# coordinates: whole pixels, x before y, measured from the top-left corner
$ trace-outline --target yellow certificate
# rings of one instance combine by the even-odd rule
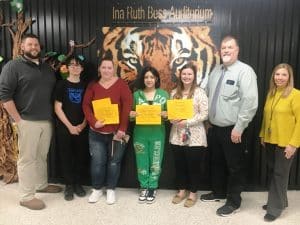
[[[104,124],[119,124],[119,115],[118,104],[111,104],[110,98],[107,98],[103,99],[92,101],[93,109],[96,120],[103,121]]]
[[[193,100],[191,99],[172,99],[174,100],[169,100],[167,101],[167,105],[168,119],[172,120],[179,119],[189,119],[193,117]]]
[[[161,124],[161,106],[159,105],[137,105],[136,107],[136,111],[138,115],[136,117],[136,124],[143,125],[157,125]]]
[[[110,98],[103,98],[105,99],[101,99],[92,101],[93,108],[96,108],[94,107],[98,108],[98,106],[105,105],[110,105],[111,103],[111,102]]]

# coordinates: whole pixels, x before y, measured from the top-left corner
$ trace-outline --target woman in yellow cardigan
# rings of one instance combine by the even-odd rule
[[[287,193],[290,167],[296,151],[300,144],[300,91],[294,88],[294,84],[293,71],[290,65],[282,63],[276,66],[272,73],[269,90],[265,104],[262,125],[260,132],[261,144],[266,149],[267,163],[269,175],[269,188],[267,204],[262,207],[267,211],[264,217],[264,221],[273,221],[280,216],[283,210],[288,206]]]

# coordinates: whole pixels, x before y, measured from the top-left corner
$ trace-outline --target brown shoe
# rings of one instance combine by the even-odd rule
[[[60,186],[54,185],[49,185],[43,189],[39,190],[35,191],[37,192],[42,193],[58,193],[62,191],[62,188]]]
[[[45,208],[46,206],[43,201],[36,198],[33,198],[32,200],[20,202],[20,205],[32,210],[40,210]]]
[[[185,205],[183,206],[188,208],[194,206],[196,202],[196,199],[194,200],[190,198],[187,198],[184,204]]]
[[[172,202],[174,204],[178,204],[183,201],[186,197],[186,193],[185,192],[184,196],[182,196],[178,195],[178,193],[173,197]]]

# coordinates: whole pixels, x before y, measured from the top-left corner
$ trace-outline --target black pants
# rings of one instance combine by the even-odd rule
[[[82,183],[83,177],[86,172],[88,168],[88,157],[89,153],[88,144],[88,136],[87,129],[83,130],[79,135],[71,135],[66,127],[63,127],[58,125],[56,131],[57,148],[59,152],[60,159],[62,171],[62,174],[67,185],[78,184]]]
[[[288,208],[287,190],[288,188],[289,174],[291,166],[294,156],[289,159],[285,158],[284,148],[279,147],[273,144],[266,144],[266,149],[267,163],[268,171],[269,187],[267,207],[267,212],[272,215],[278,217],[287,206]]]
[[[171,148],[174,153],[175,166],[176,178],[176,185],[179,190],[183,190],[184,189],[196,193],[199,187],[200,174],[201,174],[200,168],[201,160],[204,156],[206,149],[203,147],[197,146],[193,147],[185,146],[171,145]]]
[[[210,130],[210,145],[212,165],[211,164],[212,188],[213,192],[219,197],[226,197],[227,199],[226,204],[233,206],[237,208],[241,206],[241,193],[243,190],[245,182],[245,153],[246,147],[244,143],[244,134],[242,137],[242,143],[235,144],[231,140],[231,132],[234,126],[224,127],[213,126]]]

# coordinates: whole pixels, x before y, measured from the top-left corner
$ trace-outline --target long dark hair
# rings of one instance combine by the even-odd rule
[[[141,89],[141,90],[145,89],[145,83],[144,78],[145,80],[145,74],[150,71],[155,77],[156,78],[155,87],[155,88],[159,88],[160,86],[160,77],[158,72],[154,67],[148,66],[144,68],[143,69],[138,77],[135,82],[134,85],[136,89]]]

